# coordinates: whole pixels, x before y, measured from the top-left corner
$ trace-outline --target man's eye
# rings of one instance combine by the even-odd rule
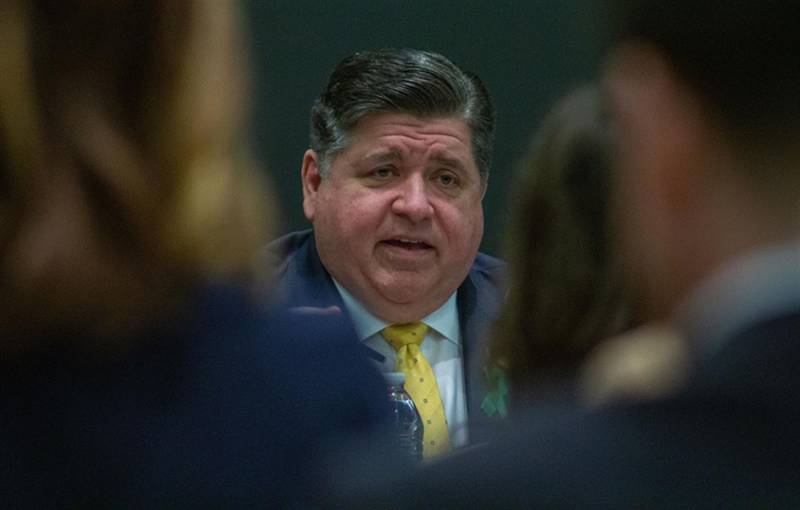
[[[385,179],[391,177],[393,174],[393,170],[390,168],[380,168],[373,171],[373,175],[378,178],[381,179]]]
[[[446,187],[451,187],[458,183],[454,175],[447,173],[443,173],[445,174],[440,174],[437,178],[440,184]]]

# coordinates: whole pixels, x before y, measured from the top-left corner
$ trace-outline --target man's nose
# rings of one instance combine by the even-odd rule
[[[419,222],[431,217],[433,213],[433,208],[430,202],[425,180],[422,176],[411,176],[405,181],[400,189],[400,193],[395,199],[392,205],[393,212],[406,216],[414,222]]]

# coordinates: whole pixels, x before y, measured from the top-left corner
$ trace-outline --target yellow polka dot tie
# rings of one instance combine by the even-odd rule
[[[423,456],[427,458],[448,451],[450,447],[449,435],[443,406],[437,382],[430,364],[420,350],[420,344],[424,339],[428,329],[428,325],[418,322],[404,324],[396,324],[386,328],[381,333],[386,340],[397,352],[397,370],[406,374],[405,388],[413,400],[418,410],[423,423]]]

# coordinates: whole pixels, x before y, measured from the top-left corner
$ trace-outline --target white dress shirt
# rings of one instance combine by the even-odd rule
[[[469,439],[467,410],[461,337],[455,292],[447,301],[437,310],[419,321],[430,327],[421,345],[421,351],[430,363],[437,381],[446,416],[451,443],[454,448],[466,445]],[[376,317],[370,312],[344,288],[334,280],[336,286],[348,311],[360,340],[367,346],[385,357],[384,362],[376,362],[383,373],[396,371],[396,351],[385,341],[380,332],[391,324]]]

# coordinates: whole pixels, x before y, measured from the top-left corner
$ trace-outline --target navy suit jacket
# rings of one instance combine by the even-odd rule
[[[498,417],[486,417],[480,407],[487,391],[486,382],[483,372],[487,334],[496,317],[503,299],[506,274],[506,263],[479,252],[467,277],[457,290],[457,305],[462,335],[462,345],[466,378],[467,403],[470,429],[470,442],[474,444],[490,440],[498,427]],[[345,315],[347,310],[329,274],[320,261],[312,230],[307,230],[288,234],[270,244],[267,255],[268,264],[275,268],[278,289],[286,306],[291,307],[305,306],[320,307],[338,306]]]
[[[568,404],[542,403],[520,422],[519,432],[493,445],[430,465],[405,485],[395,480],[366,499],[366,507],[423,509],[470,508],[797,508],[800,504],[800,302],[794,310],[763,318],[724,342],[716,353],[699,361],[692,380],[683,391],[669,398],[647,402],[621,404],[593,413]]]
[[[32,352],[0,358],[0,487],[4,504],[14,508],[164,508],[315,507],[334,471],[325,463],[339,455],[337,449],[359,443],[386,420],[387,408],[383,379],[359,354],[343,319],[334,317],[305,317],[282,313],[263,313],[253,307],[247,295],[239,290],[214,286],[200,290],[181,313],[167,317],[129,339],[130,352],[112,354],[85,347],[83,338],[64,336]],[[28,341],[11,338],[2,332],[3,342]]]

